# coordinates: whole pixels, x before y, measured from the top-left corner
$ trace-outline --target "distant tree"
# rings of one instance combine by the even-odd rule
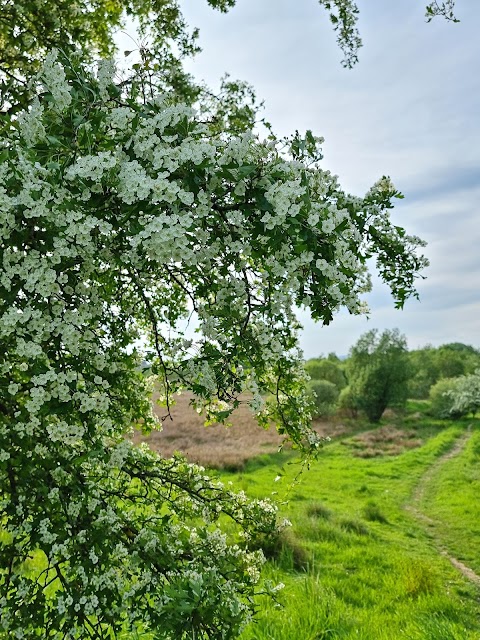
[[[354,418],[358,417],[358,414],[360,410],[360,403],[359,398],[354,391],[350,386],[346,386],[340,393],[338,401],[338,408],[349,417]]]
[[[346,385],[346,377],[340,365],[336,362],[329,359],[310,359],[305,364],[305,369],[313,380],[326,380],[334,384],[340,392]]]
[[[440,373],[437,360],[437,350],[429,345],[423,348],[409,352],[408,357],[411,371],[408,386],[408,394],[410,398],[423,399],[428,398],[430,389],[440,377]]]
[[[430,406],[430,413],[437,418],[450,418],[459,417],[459,415],[453,413],[453,395],[455,394],[458,382],[458,378],[444,378],[439,380],[431,387],[429,392]]]
[[[396,329],[384,331],[381,335],[377,330],[372,330],[363,335],[351,350],[347,365],[347,376],[352,393],[357,400],[359,407],[364,411],[371,422],[378,422],[387,407],[398,408],[404,407],[408,394],[409,367],[408,362],[406,338]]]
[[[327,380],[323,379],[324,380],[311,380],[307,385],[307,389],[314,407],[312,411],[312,416],[317,418],[332,415],[335,411],[336,405],[339,395],[339,391],[335,384]]]
[[[327,356],[327,360],[338,363],[342,362],[335,352],[329,352]]]
[[[471,413],[474,418],[480,408],[480,368],[475,373],[457,378],[456,384],[454,388],[446,393],[452,401],[451,413],[455,415],[467,415]]]
[[[469,345],[459,342],[454,342],[452,343],[448,343],[442,346],[443,349],[460,352],[465,353],[478,355],[478,351],[473,346]]]
[[[464,352],[457,350],[453,350],[447,347],[441,346],[436,353],[436,362],[439,375],[439,378],[451,378],[460,376],[466,373],[467,360]]]

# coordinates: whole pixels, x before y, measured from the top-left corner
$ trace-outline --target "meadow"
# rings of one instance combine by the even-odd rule
[[[365,420],[334,417],[327,421],[314,421],[314,426],[326,439],[318,459],[307,470],[291,448],[278,452],[279,438],[276,432],[260,430],[245,406],[235,414],[232,428],[216,425],[202,429],[201,418],[190,408],[187,394],[175,405],[172,424],[144,439],[164,456],[181,449],[190,459],[207,465],[226,482],[256,498],[270,497],[279,504],[280,520],[287,519],[292,524],[280,530],[274,538],[260,541],[267,560],[263,578],[284,586],[274,599],[258,595],[258,613],[240,640],[480,640],[480,627],[480,421],[466,418],[454,421],[433,419],[428,413],[428,401],[410,401],[403,413],[386,412],[380,424],[374,427]],[[34,572],[41,568],[37,557],[27,567]],[[139,634],[138,639],[150,640],[151,634]]]
[[[480,634],[480,508],[478,498],[480,482],[480,422],[470,419],[452,421],[432,419],[428,414],[428,402],[410,402],[404,414],[386,413],[379,426],[373,428],[367,422],[338,419],[315,423],[318,430],[329,437],[317,461],[297,477],[302,467],[292,451],[274,452],[277,442],[275,434],[248,429],[248,414],[242,412],[229,430],[219,426],[198,431],[194,419],[178,438],[187,438],[190,458],[221,468],[220,476],[252,497],[273,497],[280,505],[280,514],[292,523],[273,540],[263,542],[268,561],[264,578],[284,584],[276,602],[259,597],[259,614],[242,636],[242,640],[396,640],[479,640]],[[173,435],[156,433],[153,445],[162,450],[162,441],[172,447]],[[177,409],[177,421],[188,415],[185,398]],[[247,438],[249,459],[241,445],[241,437]]]

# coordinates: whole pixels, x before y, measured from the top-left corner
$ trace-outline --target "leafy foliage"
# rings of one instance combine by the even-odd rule
[[[434,0],[428,4],[426,8],[426,14],[427,22],[430,22],[434,17],[439,16],[443,17],[447,20],[453,22],[459,22],[455,15],[455,0],[448,0],[439,3],[438,0]]]
[[[181,56],[193,54],[196,50],[195,34],[189,34],[176,0],[99,0],[94,3],[87,3],[80,0],[71,1],[31,0],[2,0],[0,6],[2,17],[0,24],[0,50],[1,108],[11,113],[27,106],[32,96],[29,83],[39,70],[43,58],[50,49],[57,48],[70,55],[77,50],[83,60],[92,60],[95,55],[109,56],[114,52],[113,35],[124,23],[127,16],[135,16],[139,26],[139,38],[147,38],[150,34],[151,44],[155,50],[157,68],[170,77],[181,73],[178,57],[173,54],[174,42]]]
[[[303,140],[297,133],[288,143],[259,139],[252,133],[223,131],[209,107],[197,113],[174,94],[159,93],[146,68],[128,83],[116,80],[113,62],[101,62],[96,73],[76,59],[59,62],[51,52],[32,91],[39,97],[1,133],[0,254],[3,269],[0,281],[0,491],[3,535],[0,544],[0,629],[10,637],[77,638],[108,639],[121,629],[132,636],[140,629],[166,639],[235,637],[251,615],[263,556],[249,549],[250,540],[275,529],[275,509],[268,501],[247,501],[180,459],[167,461],[130,445],[124,436],[135,424],[147,430],[157,427],[148,399],[153,381],[162,388],[166,419],[176,391],[190,388],[207,420],[226,420],[246,392],[261,424],[275,422],[302,452],[314,454],[319,441],[312,429],[293,304],[309,306],[313,316],[328,324],[341,305],[358,314],[363,308],[360,296],[369,284],[364,262],[374,253],[399,305],[415,292],[414,281],[426,261],[416,252],[423,243],[390,223],[389,212],[397,192],[388,179],[379,180],[363,199],[345,194],[334,177],[318,165],[320,141],[310,133]],[[185,325],[194,311],[199,319],[198,340],[185,339]],[[227,538],[217,519],[223,513],[237,526]],[[26,560],[40,557],[41,570],[27,571]]]
[[[327,380],[336,386],[339,391],[346,386],[346,379],[342,368],[339,363],[329,359],[322,359],[318,358],[308,360],[305,364],[305,369],[309,376],[314,380]]]
[[[364,334],[350,351],[350,355],[347,365],[347,375],[351,392],[354,396],[359,407],[364,411],[371,422],[378,422],[387,407],[401,408],[406,404],[409,373],[406,339],[396,329],[391,331],[386,330],[380,336],[377,330],[372,330]]]
[[[314,404],[313,417],[325,417],[333,414],[335,410],[339,394],[339,391],[335,384],[327,380],[323,380],[313,380],[309,381],[307,388]]]
[[[93,4],[80,0],[0,0],[0,110],[11,114],[27,107],[32,96],[30,82],[38,71],[45,54],[54,48],[60,49],[70,56],[77,50],[85,61],[92,61],[95,56],[109,56],[115,52],[114,33],[125,25],[126,19],[135,19],[138,28],[137,41],[131,47],[139,51],[143,63],[147,65],[149,72],[161,76],[165,87],[172,87],[186,99],[195,100],[199,89],[182,69],[182,59],[200,51],[197,40],[199,30],[189,29],[182,14],[179,0],[97,0]],[[340,47],[344,55],[343,66],[351,68],[358,60],[358,51],[362,44],[357,25],[359,10],[354,0],[319,0],[319,4],[327,10]],[[432,2],[427,7],[427,21],[438,15],[455,22],[454,0],[442,3]],[[206,0],[212,8],[225,12],[235,6],[237,0]]]
[[[360,11],[357,3],[353,0],[319,0],[319,4],[323,6],[329,13],[331,23],[337,36],[337,42],[344,56],[342,61],[342,65],[347,68],[352,68],[358,61],[358,52],[362,45],[362,41],[359,32],[357,24]],[[455,15],[455,0],[449,0],[439,3],[435,0],[426,5],[426,14],[427,22],[430,22],[435,16],[440,16],[451,22],[459,22]]]

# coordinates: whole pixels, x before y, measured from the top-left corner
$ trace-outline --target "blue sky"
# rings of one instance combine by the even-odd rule
[[[424,18],[424,0],[360,2],[360,30],[364,42],[359,63],[352,71],[341,68],[341,56],[326,14],[315,0],[237,0],[237,6],[226,15],[212,11],[204,0],[184,0],[181,4],[189,25],[200,27],[200,43],[204,51],[187,67],[214,88],[224,73],[251,83],[265,103],[265,114],[279,135],[310,129],[326,138],[324,166],[339,175],[343,188],[362,196],[376,179],[387,173],[405,196],[393,214],[394,221],[429,242],[426,253],[432,263],[419,285],[420,301],[410,300],[403,311],[395,310],[387,288],[374,277],[374,289],[368,298],[371,309],[370,320],[341,312],[327,328],[312,322],[306,313],[299,314],[304,326],[301,342],[306,358],[333,351],[344,355],[361,334],[371,328],[399,328],[407,337],[410,348],[459,340],[480,347],[480,251],[479,197],[480,193],[480,76],[477,65],[480,60],[480,3],[457,0],[458,25],[439,19],[427,24]]]

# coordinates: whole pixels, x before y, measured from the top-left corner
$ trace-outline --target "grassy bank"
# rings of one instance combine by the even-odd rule
[[[381,454],[363,458],[358,435],[337,440],[325,447],[319,459],[297,484],[291,485],[298,469],[287,456],[265,456],[250,462],[243,473],[224,476],[254,497],[272,495],[284,502],[280,512],[293,523],[266,551],[270,558],[266,574],[273,580],[286,586],[279,596],[280,604],[264,601],[258,618],[244,634],[241,640],[304,640],[337,639],[390,640],[397,638],[416,640],[474,640],[480,638],[480,619],[479,590],[439,551],[444,546],[480,572],[480,521],[478,507],[478,458],[480,450],[480,432],[475,427],[464,451],[443,463],[442,457],[452,448],[468,427],[468,420],[455,423],[435,422],[418,412],[411,411],[410,415],[389,425],[388,432],[414,430],[416,445],[396,449],[396,455],[384,455],[385,443],[377,442]],[[406,509],[424,475],[434,466],[437,472],[430,477],[423,498],[426,515],[436,519],[435,527],[428,525]],[[370,434],[365,434],[365,448],[371,446]]]

